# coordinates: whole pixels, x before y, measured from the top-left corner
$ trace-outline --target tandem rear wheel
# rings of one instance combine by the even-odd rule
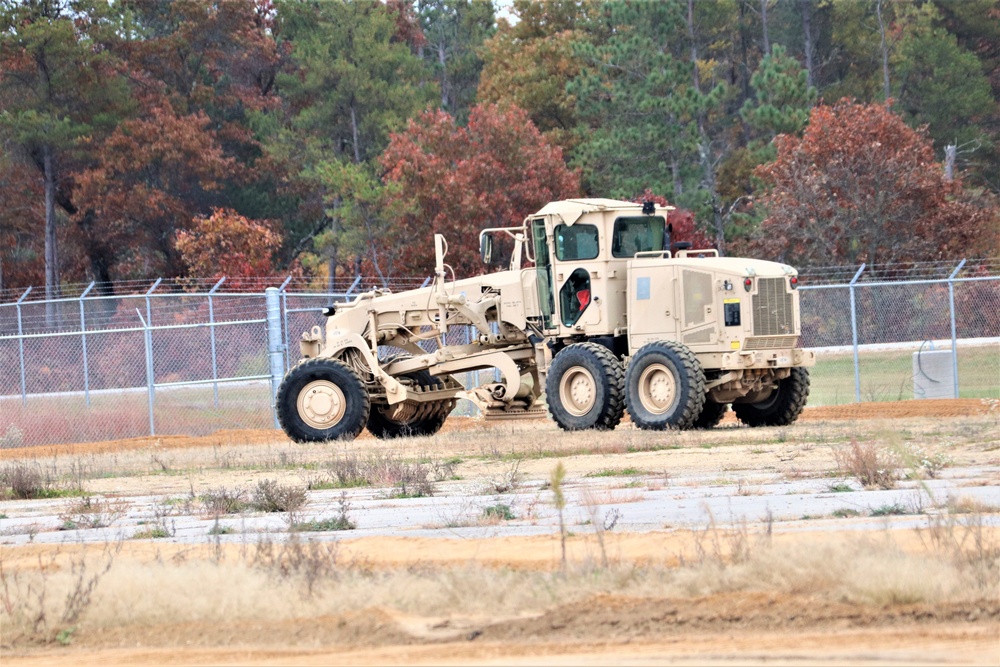
[[[625,380],[626,389],[625,399],[632,421],[640,428],[648,430],[687,429],[698,426],[699,418],[703,417],[706,397],[704,372],[698,360],[689,348],[680,343],[669,341],[657,341],[645,345],[633,356],[628,365]],[[714,411],[710,408],[705,420],[706,426],[715,416]]]
[[[616,428],[624,413],[624,370],[621,363],[609,349],[596,343],[585,342],[570,345],[558,352],[549,368],[546,379],[546,398],[550,415],[563,430],[571,431],[591,429],[600,430],[610,430]]]

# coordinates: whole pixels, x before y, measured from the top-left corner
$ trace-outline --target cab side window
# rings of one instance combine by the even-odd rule
[[[559,225],[555,227],[554,233],[556,249],[556,256],[558,260],[588,260],[597,258],[599,251],[599,240],[598,229],[595,225],[577,224],[575,225]]]

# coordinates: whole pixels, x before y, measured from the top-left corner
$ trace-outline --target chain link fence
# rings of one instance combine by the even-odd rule
[[[106,440],[141,436],[202,435],[224,430],[275,428],[272,394],[282,372],[297,360],[300,334],[323,323],[322,307],[349,300],[367,287],[387,285],[358,278],[344,291],[320,291],[291,278],[240,284],[159,281],[116,285],[117,294],[100,294],[93,284],[64,288],[65,297],[55,300],[33,300],[34,290],[0,297],[0,447]],[[812,405],[938,397],[1000,398],[1000,259],[984,261],[885,268],[864,267],[815,269],[800,274],[802,346],[817,350],[810,400]],[[458,376],[467,386],[500,379],[493,370]],[[451,327],[446,344],[466,344],[475,334],[466,327]],[[428,278],[393,281],[388,287],[398,292],[429,284]],[[465,404],[458,409],[469,415],[472,406]]]

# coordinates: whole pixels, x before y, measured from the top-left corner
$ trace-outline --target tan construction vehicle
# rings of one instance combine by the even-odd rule
[[[671,244],[666,207],[603,199],[578,199],[550,203],[515,228],[486,229],[480,234],[482,259],[489,265],[498,236],[512,249],[508,270],[456,281],[446,262],[447,243],[435,234],[436,276],[432,286],[396,294],[378,290],[362,294],[351,303],[326,309],[326,329],[316,326],[301,337],[302,360],[286,373],[276,396],[277,415],[286,433],[297,442],[355,438],[366,426],[377,438],[432,434],[439,430],[460,397],[473,401],[489,418],[512,418],[541,412],[543,390],[549,414],[563,430],[614,429],[627,409],[633,423],[642,429],[709,428],[717,424],[731,403],[738,419],[751,426],[788,425],[797,419],[807,400],[813,353],[797,347],[800,332],[798,278],[793,267],[768,261],[719,257],[715,250],[692,250],[685,244]],[[498,368],[500,381],[476,387],[462,387],[455,374]],[[475,327],[470,344],[445,344],[449,327]],[[435,340],[432,353],[420,345]]]

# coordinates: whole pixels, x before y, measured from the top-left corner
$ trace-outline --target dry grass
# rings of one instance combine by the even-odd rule
[[[36,567],[0,570],[0,615],[6,645],[53,641],[69,628],[78,633],[107,628],[186,623],[218,623],[242,620],[273,621],[308,618],[381,607],[422,615],[484,614],[499,615],[538,611],[604,594],[640,598],[684,598],[734,592],[767,592],[810,596],[820,605],[824,600],[881,606],[921,602],[938,603],[993,599],[1000,582],[1000,547],[984,528],[981,518],[968,515],[939,523],[920,533],[927,547],[919,553],[906,553],[895,545],[888,533],[854,541],[819,540],[804,544],[770,545],[767,533],[755,534],[742,525],[724,529],[712,523],[694,536],[698,546],[681,567],[615,562],[570,561],[567,567],[554,572],[477,567],[421,567],[385,570],[373,569],[364,562],[345,562],[335,542],[305,542],[294,536],[282,544],[265,539],[205,558],[116,559],[114,546],[97,558],[73,557],[57,566],[54,558]]]
[[[326,481],[337,487],[364,484],[408,495],[462,471],[471,489],[486,488],[498,494],[525,481],[545,479],[557,463],[573,473],[538,495],[547,506],[556,488],[585,509],[590,522],[567,537],[570,555],[562,568],[558,544],[551,552],[551,570],[413,564],[396,569],[376,568],[362,560],[346,560],[334,542],[313,541],[307,522],[291,515],[284,543],[243,533],[243,543],[225,545],[216,531],[214,554],[172,558],[149,557],[150,542],[143,558],[79,558],[26,565],[0,562],[0,622],[5,646],[57,641],[96,629],[191,622],[218,623],[242,619],[264,622],[308,618],[380,607],[427,615],[523,613],[606,594],[663,598],[758,590],[815,597],[817,603],[845,601],[872,605],[993,599],[1000,582],[1000,547],[980,515],[997,508],[954,499],[921,535],[924,550],[907,553],[894,545],[891,530],[844,542],[812,536],[795,544],[771,543],[769,532],[738,522],[732,528],[710,524],[692,534],[694,549],[672,554],[665,540],[661,559],[623,560],[614,548],[620,535],[608,533],[619,519],[601,507],[642,500],[643,490],[623,488],[578,495],[575,485],[589,471],[630,471],[629,464],[684,475],[710,454],[714,475],[742,461],[750,448],[759,449],[776,478],[797,473],[817,477],[829,473],[831,451],[844,457],[838,464],[846,475],[856,446],[859,472],[882,469],[879,453],[917,440],[937,445],[962,441],[955,424],[919,425],[890,439],[881,428],[859,423],[842,429],[823,425],[797,425],[781,430],[729,428],[710,432],[657,434],[632,429],[580,435],[508,425],[426,438],[317,445],[224,441],[213,447],[109,451],[22,463],[56,488],[133,485],[135,495],[149,494],[148,485],[168,482],[188,494],[178,500],[214,518],[256,506],[299,515],[306,483]],[[534,507],[513,506],[517,497],[506,495],[464,512],[473,526],[506,522],[505,507],[522,521],[530,521]],[[110,516],[97,499],[66,506],[66,517]],[[173,529],[165,502],[141,528],[169,535]],[[794,469],[765,446],[776,438],[796,443]],[[351,526],[345,495],[341,511],[312,519],[326,530],[343,516],[342,530]],[[753,495],[759,490],[736,480],[736,495]],[[636,457],[609,458],[631,451]]]
[[[876,442],[860,442],[853,437],[848,447],[836,450],[834,454],[838,468],[843,475],[853,477],[866,488],[893,489],[900,478],[899,468],[904,462],[895,448]]]

